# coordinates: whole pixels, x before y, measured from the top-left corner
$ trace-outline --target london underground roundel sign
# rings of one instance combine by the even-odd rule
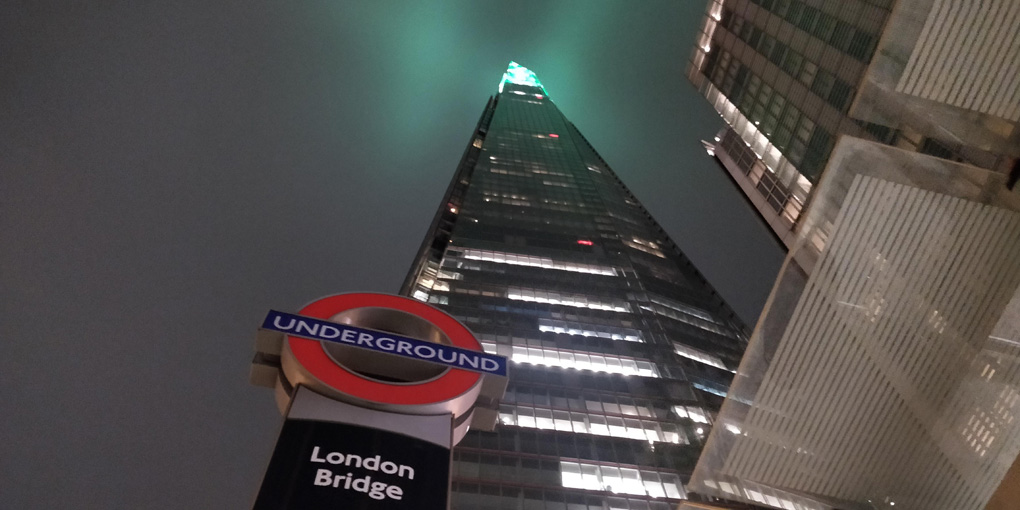
[[[468,409],[458,409],[473,402],[478,393],[482,376],[481,372],[454,368],[435,368],[434,375],[419,381],[402,381],[384,380],[366,375],[347,363],[339,363],[324,341],[301,337],[300,323],[295,334],[287,334],[281,355],[283,368],[292,383],[301,383],[321,389],[331,389],[345,396],[373,404],[431,411],[436,406],[451,408],[455,415]],[[387,314],[406,315],[433,328],[448,346],[447,358],[465,360],[465,352],[486,356],[481,345],[467,328],[448,314],[417,300],[400,296],[370,293],[351,293],[320,298],[299,310],[298,316],[326,321],[334,320],[338,336],[354,346],[359,342],[378,351],[397,350],[423,358],[444,356],[442,344],[420,342],[409,338],[406,342],[390,339],[383,331],[353,334],[335,319],[361,311],[377,311]],[[294,322],[278,321],[276,325],[293,326]],[[485,365],[485,360],[474,359],[474,365]],[[377,326],[365,326],[388,330],[393,329]],[[427,361],[414,361],[421,365]],[[403,338],[397,334],[389,337]],[[305,332],[304,336],[316,337]],[[313,326],[304,325],[310,331]],[[472,361],[469,355],[465,361]]]

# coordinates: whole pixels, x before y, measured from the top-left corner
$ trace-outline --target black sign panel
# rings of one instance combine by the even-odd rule
[[[353,425],[318,421],[292,419],[285,422],[254,506],[254,510],[316,510],[320,509],[369,510],[446,510],[449,486],[450,450],[435,444],[401,434]]]

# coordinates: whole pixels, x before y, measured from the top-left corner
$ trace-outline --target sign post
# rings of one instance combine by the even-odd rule
[[[449,416],[404,416],[394,422],[391,413],[367,410],[325,398],[301,386],[297,392],[279,437],[253,510],[337,508],[395,510],[411,508],[426,510],[444,510],[448,499],[451,423]]]
[[[256,338],[256,354],[252,370],[252,382],[276,388],[277,402],[287,416],[253,508],[257,510],[339,508],[393,510],[409,508],[442,510],[448,507],[451,449],[471,427],[490,431],[495,425],[498,401],[506,387],[507,359],[487,353],[466,327],[440,310],[409,298],[380,294],[345,294],[323,298],[304,307],[297,315],[270,310]]]

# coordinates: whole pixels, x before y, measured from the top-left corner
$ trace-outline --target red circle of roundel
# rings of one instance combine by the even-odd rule
[[[438,378],[418,384],[404,384],[394,385],[367,379],[340,366],[328,356],[320,341],[287,335],[287,339],[291,351],[295,358],[308,372],[327,385],[349,395],[374,402],[403,405],[421,405],[442,402],[461,395],[478,383],[481,374],[465,370],[451,369]],[[376,307],[394,309],[415,315],[433,324],[446,335],[454,346],[481,352],[482,347],[469,330],[448,314],[419,301],[400,296],[369,293],[353,293],[326,297],[312,302],[299,311],[299,315],[326,320],[346,310],[365,307]]]

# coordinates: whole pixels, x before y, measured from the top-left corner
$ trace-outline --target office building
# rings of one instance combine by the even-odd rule
[[[710,150],[787,248],[795,241],[800,218],[840,136],[850,136],[940,157],[1009,175],[1008,185],[1013,186],[1020,172],[1015,163],[1020,151],[1020,30],[1020,3],[1010,0],[963,2],[952,0],[711,0],[687,69],[688,78],[728,123]]]
[[[1020,198],[1007,190],[1003,174],[852,137],[840,138],[756,329],[689,487],[694,492],[791,510],[976,510],[1020,507],[1015,492],[1020,476],[1020,327]]]
[[[454,452],[452,509],[580,510],[585,509],[670,510],[687,496],[684,488],[747,342],[739,320],[579,132],[559,110],[533,72],[512,62],[486,107],[400,292],[446,310],[472,329],[487,350],[512,359],[509,387],[501,404],[496,432],[470,432]]]
[[[687,75],[729,124],[708,148],[790,251],[690,486],[693,491],[779,508],[869,510],[885,508],[975,510],[1010,499],[1002,489],[1018,482],[1017,468],[1008,475],[1020,449],[1017,400],[1020,393],[1019,322],[1020,280],[1018,194],[1009,190],[1016,182],[1020,152],[1020,34],[1015,30],[1020,8],[1015,1],[886,0],[712,0]]]

